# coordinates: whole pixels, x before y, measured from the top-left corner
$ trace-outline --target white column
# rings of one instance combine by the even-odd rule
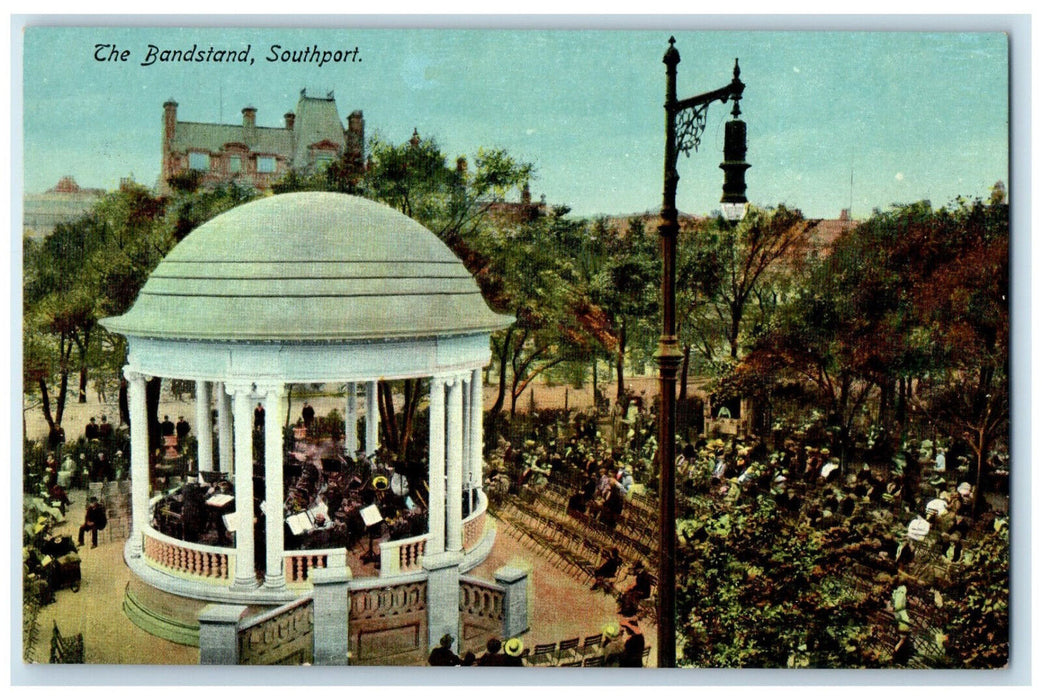
[[[475,489],[480,488],[483,483],[483,381],[481,369],[474,369],[471,374],[470,390],[471,394],[470,407],[470,440],[469,444],[470,454],[470,488]],[[476,503],[476,500],[472,500],[472,509]]]
[[[150,520],[149,506],[150,482],[148,430],[145,388],[146,377],[142,374],[125,367],[124,374],[128,382],[131,447],[130,453],[131,463],[131,496],[132,518],[130,555],[134,557],[141,557],[144,531]]]
[[[254,537],[253,518],[254,512],[253,459],[251,385],[247,383],[226,384],[226,391],[233,396],[234,430],[234,455],[235,461],[234,476],[236,529],[235,540],[236,552],[234,581],[233,587],[237,589],[252,589],[256,587],[256,576],[254,560]]]
[[[347,383],[347,398],[345,414],[345,453],[353,459],[358,448],[357,431],[357,388],[354,382]]]
[[[264,439],[265,479],[265,531],[266,553],[264,587],[270,590],[285,589],[284,559],[283,496],[283,435],[279,417],[281,401],[285,390],[283,383],[258,388],[258,392],[263,395],[265,403]]]
[[[445,548],[449,553],[462,550],[462,477],[463,455],[462,430],[463,426],[462,415],[462,376],[457,376],[446,382],[448,387],[446,417],[446,541]]]
[[[197,464],[199,472],[212,471],[213,455],[212,439],[213,435],[212,428],[210,383],[198,379],[195,383],[196,397],[196,426],[197,448]]]
[[[371,455],[375,453],[378,447],[379,423],[378,394],[378,387],[376,381],[368,381],[366,387],[366,439],[365,450],[367,455]]]
[[[224,383],[220,383],[217,390],[218,418],[219,464],[219,471],[224,474],[229,474],[233,472],[233,447],[231,398]]]
[[[445,551],[445,390],[443,377],[431,377],[430,385],[429,432],[428,528],[430,536],[426,551],[431,554],[438,554]]]
[[[470,446],[471,434],[470,407],[471,393],[469,389],[469,375],[466,375],[462,384],[462,481],[464,492],[468,489],[471,482],[471,451]]]

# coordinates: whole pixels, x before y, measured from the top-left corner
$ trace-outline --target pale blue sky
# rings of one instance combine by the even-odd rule
[[[480,146],[502,147],[537,166],[532,194],[571,206],[576,214],[629,213],[660,207],[662,182],[664,67],[661,61],[670,31],[569,31],[237,29],[199,28],[186,29],[33,27],[26,29],[24,55],[24,185],[27,192],[41,192],[70,174],[83,186],[113,188],[124,175],[153,185],[159,170],[162,103],[172,96],[179,104],[179,120],[239,122],[242,106],[255,105],[259,126],[279,126],[304,86],[315,95],[334,89],[342,119],[355,108],[364,110],[367,131],[402,143],[414,129],[436,138],[449,156],[473,155]],[[734,32],[675,32],[681,57],[677,90],[682,98],[726,85],[738,56],[746,89],[742,106],[749,133],[748,197],[753,204],[798,206],[809,217],[833,217],[852,204],[855,218],[896,203],[929,199],[938,207],[958,196],[985,196],[996,180],[1008,181],[1008,44],[1000,33]],[[711,107],[700,151],[680,161],[679,208],[703,214],[719,206],[723,127],[730,110],[718,102]],[[253,65],[195,64],[139,65],[150,42],[164,48],[252,46]],[[265,61],[269,45],[276,43],[286,47],[359,48],[359,64],[288,66]],[[96,62],[96,43],[113,43],[132,52],[127,63]]]

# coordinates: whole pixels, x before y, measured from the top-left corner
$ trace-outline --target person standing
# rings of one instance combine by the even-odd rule
[[[179,416],[175,429],[179,444],[183,444],[191,430],[190,426],[183,416]]]
[[[312,427],[315,417],[315,412],[313,407],[305,400],[302,410],[301,416],[306,427],[310,434]]]

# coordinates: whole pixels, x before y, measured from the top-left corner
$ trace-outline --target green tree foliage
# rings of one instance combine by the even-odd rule
[[[678,551],[678,630],[684,638],[679,649],[684,665],[712,668],[859,667],[879,666],[881,658],[872,650],[870,613],[886,606],[883,596],[855,592],[844,576],[851,565],[866,556],[864,547],[849,547],[852,532],[843,527],[822,531],[812,527],[798,515],[778,508],[770,494],[752,496],[736,507],[717,504],[681,528],[688,534]],[[858,533],[859,542],[870,533]]]

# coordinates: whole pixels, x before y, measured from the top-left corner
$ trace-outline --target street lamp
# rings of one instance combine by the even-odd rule
[[[676,379],[682,356],[676,338],[675,299],[676,242],[679,226],[676,205],[676,191],[679,178],[676,167],[679,152],[689,156],[692,149],[697,150],[706,122],[706,111],[712,102],[733,100],[732,120],[726,124],[723,168],[725,175],[722,203],[726,217],[740,218],[746,207],[745,186],[745,123],[739,119],[739,104],[744,88],[736,58],[732,81],[725,87],[682,100],[676,98],[676,68],[681,59],[674,45],[675,39],[671,37],[663,60],[666,66],[665,150],[663,202],[659,227],[663,264],[662,287],[662,330],[656,355],[659,368],[660,392],[659,430],[659,551],[658,574],[659,601],[657,634],[659,667],[671,668],[676,666],[675,621],[676,611],[676,551],[675,491]]]

